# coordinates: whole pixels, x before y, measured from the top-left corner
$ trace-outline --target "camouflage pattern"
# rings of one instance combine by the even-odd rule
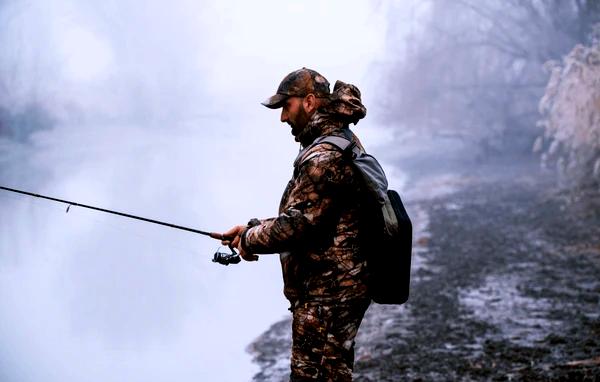
[[[262,105],[274,109],[282,107],[284,101],[289,97],[295,96],[304,97],[311,93],[317,97],[328,98],[330,94],[330,84],[324,77],[314,70],[303,68],[289,74],[283,79],[278,88],[275,95],[262,102]]]
[[[290,302],[294,314],[293,335],[292,374],[307,377],[317,375],[320,382],[320,373],[327,369],[334,380],[351,380],[353,350],[352,343],[368,302],[366,261],[360,250],[361,244],[361,205],[362,186],[350,159],[329,143],[310,145],[317,137],[324,135],[352,136],[352,140],[360,146],[358,138],[348,130],[348,123],[364,117],[366,110],[360,100],[360,93],[356,87],[338,82],[330,103],[319,109],[299,135],[304,149],[301,154],[303,160],[298,163],[282,197],[278,217],[252,222],[242,235],[242,245],[245,251],[253,254],[280,253],[284,282],[284,293]]]
[[[336,81],[333,93],[329,96],[329,100],[312,118],[310,122],[305,129],[297,134],[296,139],[305,147],[309,145],[318,137],[322,135],[327,135],[322,131],[324,126],[335,126],[340,127],[349,125],[351,123],[355,124],[361,119],[365,117],[367,111],[365,107],[361,102],[361,95],[360,91],[356,86],[339,81]]]
[[[285,189],[280,205],[278,217],[266,220],[245,232],[243,243],[246,252],[255,254],[280,252],[284,281],[284,294],[293,305],[301,301],[342,302],[366,296],[366,261],[359,251],[360,245],[359,229],[360,199],[361,185],[350,160],[344,158],[341,152],[329,144],[319,144],[304,153],[305,160],[297,170]],[[321,130],[328,135],[344,135],[338,126],[328,125]]]
[[[326,113],[330,115],[335,115],[337,119],[348,124],[351,123],[356,124],[361,119],[365,117],[367,110],[361,102],[361,92],[357,87],[351,84],[347,84],[339,80],[335,83],[333,92],[330,97],[331,101],[325,108]]]
[[[310,304],[302,304],[293,310],[293,337],[291,367],[291,381],[352,381],[352,372],[354,361],[354,342],[360,323],[369,304],[369,300],[355,301],[351,304],[326,305]]]

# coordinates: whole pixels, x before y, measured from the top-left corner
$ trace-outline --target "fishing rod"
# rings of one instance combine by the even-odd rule
[[[68,205],[66,212],[68,213],[72,206],[85,208],[93,210],[125,217],[165,226],[176,229],[187,231],[206,236],[219,240],[230,239],[219,233],[205,231],[152,219],[112,210],[102,208],[66,200],[43,195],[17,189],[0,186],[0,190],[2,190],[61,203]],[[226,253],[217,251],[214,255],[212,261],[223,265],[236,264],[240,262],[240,256],[231,245],[229,247],[233,253]]]

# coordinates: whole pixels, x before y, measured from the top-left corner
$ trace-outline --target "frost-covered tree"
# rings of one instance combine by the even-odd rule
[[[385,119],[389,122],[434,133],[455,136],[471,143],[479,148],[481,154],[528,153],[537,135],[538,104],[548,80],[542,66],[546,61],[560,58],[576,44],[583,42],[592,22],[599,20],[600,0],[431,0],[417,4],[416,20],[400,19],[393,23],[389,33],[388,45],[395,59],[384,66],[386,95],[384,106]],[[406,43],[396,37],[404,32],[411,21],[413,26]],[[397,13],[392,12],[392,18],[399,17]]]
[[[588,46],[579,44],[560,61],[549,61],[546,66],[551,74],[545,93],[539,104],[540,112],[544,118],[537,124],[543,128],[543,133],[535,142],[534,151],[541,153],[542,165],[546,168],[556,167],[563,180],[575,180],[577,185],[598,182],[600,178],[600,24],[595,27],[595,37]]]

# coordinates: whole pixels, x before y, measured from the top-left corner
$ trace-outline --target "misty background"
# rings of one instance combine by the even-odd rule
[[[252,217],[273,217],[298,148],[287,126],[279,123],[279,112],[264,108],[258,103],[272,94],[285,74],[304,66],[320,71],[332,84],[338,79],[359,86],[369,115],[355,129],[366,147],[382,161],[394,189],[408,190],[421,173],[448,171],[490,163],[542,163],[547,169],[564,173],[567,165],[580,170],[576,181],[568,177],[565,184],[575,186],[600,177],[597,123],[574,124],[560,119],[562,105],[571,106],[568,86],[570,61],[591,66],[599,42],[593,28],[599,20],[600,4],[595,0],[479,1],[457,0],[405,1],[175,1],[168,4],[159,1],[1,1],[0,9],[0,184],[210,231],[223,231]],[[277,256],[262,256],[259,262],[226,267],[209,262],[219,244],[211,239],[108,215],[57,204],[2,192],[0,196],[0,379],[4,381],[249,380],[256,370],[244,348],[273,323],[287,314]],[[595,115],[596,86],[579,92],[590,106],[575,117],[587,121]],[[583,126],[566,135],[566,126]],[[416,192],[436,192],[436,185]]]
[[[410,131],[413,144],[424,152],[403,163],[410,168],[417,166],[449,168],[487,163],[521,163],[541,160],[546,168],[566,175],[566,187],[576,187],[582,183],[597,183],[600,175],[599,135],[597,96],[597,57],[600,15],[600,2],[596,0],[482,0],[432,0],[417,2],[407,9],[390,10],[388,28],[384,60],[376,62],[376,72],[382,73],[381,87],[386,97],[381,97],[380,115],[384,121],[395,126],[399,135]],[[399,15],[411,15],[408,32]],[[400,139],[401,145],[405,147],[407,141]],[[440,163],[439,157],[447,159]],[[398,144],[398,139],[389,144]]]
[[[368,70],[371,60],[382,52],[387,21],[385,7],[365,2],[304,2],[184,1],[171,2],[97,1],[2,1],[0,12],[0,184],[201,229],[220,232],[255,217],[275,216],[281,193],[291,174],[291,165],[298,149],[288,126],[279,123],[279,112],[262,107],[259,102],[272,95],[285,74],[304,66],[318,70],[333,83],[338,78],[361,87],[368,108],[375,100]],[[225,267],[210,262],[220,243],[206,237],[73,207],[67,215],[64,205],[2,192],[0,199],[0,380],[5,381],[134,381],[249,380],[256,370],[245,347],[271,324],[287,314],[278,256],[263,256],[259,262]],[[365,124],[365,139],[374,146],[387,134]]]

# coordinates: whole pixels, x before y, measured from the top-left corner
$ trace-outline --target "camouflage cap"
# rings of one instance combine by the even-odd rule
[[[275,94],[261,103],[268,108],[275,109],[282,107],[285,100],[290,97],[294,96],[303,97],[311,93],[318,97],[326,98],[330,96],[329,82],[324,77],[314,70],[302,68],[287,75],[281,82]]]

